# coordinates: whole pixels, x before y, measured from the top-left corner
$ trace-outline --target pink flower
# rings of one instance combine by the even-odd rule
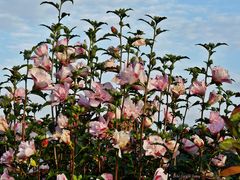
[[[62,129],[67,127],[68,125],[68,118],[64,115],[61,113],[60,113],[57,119],[57,122],[58,126]]]
[[[171,112],[170,112],[165,109],[164,110],[164,121],[165,121],[169,124],[176,124],[177,123],[176,119]]]
[[[14,150],[10,148],[9,150],[4,153],[3,154],[0,159],[0,164],[5,164],[7,166],[11,166],[12,163],[14,159],[14,155],[15,151]]]
[[[160,168],[158,168],[155,172],[153,180],[167,180],[168,179],[168,175],[164,173],[164,169]]]
[[[25,141],[27,142],[22,141],[19,146],[19,153],[17,155],[18,158],[22,160],[26,160],[29,157],[36,153],[35,144],[34,146],[34,142],[33,140],[31,141]]]
[[[40,68],[33,68],[29,70],[29,74],[32,78],[34,82],[34,88],[41,90],[45,90],[50,89],[52,88],[51,84],[52,82],[50,74],[48,73],[44,70]]]
[[[93,136],[97,137],[98,138],[104,138],[106,136],[106,132],[108,128],[108,127],[107,123],[103,117],[101,117],[100,116],[99,121],[91,121],[89,124],[89,133]]]
[[[154,156],[155,158],[158,157],[164,156],[166,152],[167,151],[165,147],[163,146],[164,142],[160,136],[154,135],[150,135],[152,136],[149,136],[147,140],[144,140],[143,144],[143,148],[146,152],[145,153],[146,156]]]
[[[101,103],[105,102],[109,102],[110,101],[112,97],[106,90],[112,89],[113,88],[111,84],[109,83],[101,84],[96,82],[92,82],[92,88],[93,92],[91,91],[85,91],[85,95],[89,98],[89,102],[90,106],[95,107],[96,107]]]
[[[66,176],[64,175],[66,174],[61,173],[63,174],[59,174],[58,173],[57,178],[56,180],[68,180]]]
[[[214,91],[212,91],[211,93],[210,91],[209,99],[207,103],[210,105],[212,105],[221,100],[223,97],[222,95],[218,94]]]
[[[113,180],[113,175],[109,173],[104,173],[100,176],[105,180]]]
[[[23,88],[17,88],[15,91],[14,95],[13,95],[17,102],[21,102],[21,100],[25,99],[25,89]]]
[[[47,55],[48,55],[48,45],[46,44],[42,44],[36,48],[34,52],[35,52],[36,55],[41,57]]]
[[[174,96],[174,97],[178,98],[179,96],[184,94],[185,92],[185,88],[183,79],[179,77],[178,79],[177,77],[175,81],[178,83],[172,87],[171,90]]]
[[[219,155],[214,157],[211,161],[214,165],[218,167],[222,167],[225,166],[225,161],[226,163],[227,156],[223,155],[224,154],[219,154]]]
[[[66,47],[63,52],[57,52],[56,55],[57,59],[59,60],[62,65],[67,66],[74,61],[75,52],[75,48],[71,47]]]
[[[162,76],[158,76],[158,75],[154,78],[156,79],[151,79],[150,82],[150,88],[147,88],[151,90],[151,89],[154,89],[162,91],[166,90],[168,86],[168,76],[166,75]],[[152,88],[151,87],[152,85]]]
[[[113,147],[118,149],[119,150],[118,155],[121,159],[122,156],[121,155],[121,150],[123,150],[127,145],[130,141],[130,134],[129,132],[121,131],[120,132],[116,130],[115,131],[113,135],[114,144]]]
[[[86,50],[83,48],[81,43],[79,42],[78,41],[75,45],[75,55],[85,55],[86,54]]]
[[[4,133],[8,130],[9,126],[6,120],[3,116],[0,116],[0,133]]]
[[[64,38],[58,41],[56,46],[62,46],[60,45],[64,46],[68,46],[68,44],[69,40],[66,38]]]
[[[145,39],[140,38],[140,39],[137,40],[132,43],[132,46],[141,46],[146,45]]]
[[[190,90],[191,94],[202,96],[204,96],[206,91],[206,85],[204,81],[196,81],[198,80],[194,81],[191,87],[190,86]]]
[[[123,109],[123,113],[125,118],[130,118],[137,119],[142,113],[142,109],[144,105],[143,101],[139,100],[137,104],[133,103],[133,102],[129,97],[125,99],[124,102]]]
[[[147,78],[144,70],[144,66],[141,64],[137,62],[138,63],[133,63],[126,67],[122,70],[120,72],[112,81],[120,85],[131,84],[133,84],[139,81],[143,84],[146,82]]]
[[[70,134],[71,134],[69,130],[67,130],[63,129],[60,137],[60,142],[63,142],[69,145],[71,144]]]
[[[232,82],[228,73],[228,71],[221,67],[216,67],[212,68],[212,78],[213,82],[217,83],[221,83],[225,82],[230,83]]]
[[[184,151],[185,151],[191,154],[196,154],[197,153],[199,149],[198,146],[197,146],[191,141],[185,138],[182,139],[183,147]]]
[[[5,168],[4,171],[5,172],[1,175],[0,180],[14,180],[14,178],[10,176],[9,176],[7,168]]]
[[[70,85],[67,83],[63,84],[65,85],[61,84],[57,84],[55,85],[52,93],[51,96],[52,105],[58,105],[60,103],[64,102],[67,98],[69,93]]]
[[[72,72],[73,68],[70,64],[69,66],[62,66],[60,70],[56,73],[56,77],[61,81],[59,82],[65,83],[63,82],[71,83],[73,81],[71,77],[72,76]]]
[[[193,140],[194,144],[198,146],[199,147],[205,146],[204,145],[204,141],[197,135],[192,135],[191,137]]]
[[[49,72],[52,70],[52,63],[49,57],[47,56],[41,56],[43,57],[36,56],[32,56],[31,59],[35,61],[34,62],[35,67],[40,67],[44,69]]]
[[[178,149],[179,147],[179,142],[178,144],[175,140],[172,140],[165,142],[165,146],[169,149],[167,150],[170,150],[173,154],[174,159],[179,153]]]
[[[208,127],[209,131],[213,134],[217,134],[219,132],[224,128],[225,124],[224,120],[223,119],[219,114],[219,112],[213,112],[213,110],[210,114],[209,120],[210,122],[208,125]]]

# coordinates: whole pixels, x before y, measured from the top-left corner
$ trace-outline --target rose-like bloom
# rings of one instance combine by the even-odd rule
[[[190,93],[195,95],[204,96],[206,91],[206,85],[204,81],[196,81],[198,80],[194,81],[190,88]]]
[[[67,127],[68,125],[68,118],[64,115],[61,113],[60,113],[57,119],[57,122],[58,126],[62,129]]]
[[[197,146],[191,141],[185,138],[182,139],[183,147],[184,151],[185,151],[191,154],[196,154],[197,153],[199,149],[198,146]]]
[[[167,75],[161,76],[158,75],[154,78],[156,79],[151,79],[149,83],[150,84],[148,88],[149,89],[151,90],[154,89],[162,91],[166,90],[168,86],[168,77]]]
[[[14,159],[14,155],[15,151],[14,150],[10,148],[9,150],[4,153],[3,154],[0,159],[0,164],[5,164],[7,166],[11,166],[12,163]]]
[[[178,98],[179,96],[184,94],[185,92],[185,88],[183,79],[179,77],[179,78],[176,79],[177,84],[172,87],[171,90],[173,94],[174,97]]]
[[[68,130],[63,129],[61,134],[60,141],[61,142],[63,142],[69,145],[70,143],[71,145],[70,135],[70,131]]]
[[[214,91],[212,91],[211,93],[210,91],[209,99],[207,103],[210,105],[216,104],[215,103],[220,101],[223,97],[222,95],[218,94]]]
[[[33,140],[31,141],[25,141],[27,142],[22,141],[19,146],[19,153],[17,155],[18,158],[22,160],[26,160],[29,157],[36,153],[35,144],[34,146],[34,142]]]
[[[137,62],[138,63],[132,63],[128,66],[126,67],[122,70],[120,72],[112,81],[120,85],[131,84],[133,84],[139,81],[143,84],[145,83],[147,79],[146,74],[144,70],[144,66],[141,64]]]
[[[164,169],[160,168],[158,168],[155,172],[153,180],[167,180],[168,179],[168,175],[164,173]]]
[[[34,52],[36,55],[41,57],[42,56],[48,55],[48,45],[46,44],[42,44],[36,48]]]
[[[60,81],[60,82],[64,83],[64,82],[68,83],[72,83],[73,79],[72,81],[71,75],[72,77],[72,73],[73,67],[70,65],[66,66],[62,66],[60,70],[55,74],[56,76]]]
[[[52,88],[51,84],[52,82],[50,74],[48,73],[44,70],[40,68],[33,68],[29,70],[29,74],[32,78],[34,82],[34,88],[41,90],[45,90],[50,89]]]
[[[19,88],[18,88],[14,91],[16,92],[11,92],[11,94],[9,94],[9,97],[14,99],[17,103],[21,103],[22,100],[25,99],[25,89],[21,87]]]
[[[210,114],[209,120],[210,122],[208,125],[208,127],[209,131],[213,134],[217,134],[219,132],[224,128],[225,124],[224,119],[220,117],[222,116],[219,115],[219,112],[213,112],[213,110]]]
[[[63,174],[59,174],[58,173],[57,178],[56,180],[68,180],[66,176],[64,175],[66,174],[61,173]]]
[[[116,68],[115,60],[112,58],[107,60],[104,62],[104,68]]]
[[[124,100],[123,111],[124,117],[129,118],[137,119],[142,113],[142,109],[144,105],[143,101],[139,100],[137,104],[134,104],[132,100],[129,97]]]
[[[49,57],[50,56],[41,56],[43,57],[36,56],[32,56],[31,59],[35,61],[34,62],[35,67],[41,67],[48,72],[50,72],[52,69],[52,63]]]
[[[163,146],[164,142],[160,136],[154,135],[150,135],[152,136],[149,136],[147,140],[144,140],[143,144],[143,148],[146,152],[145,153],[146,156],[154,156],[155,158],[160,157],[165,155],[166,151],[167,151],[165,147]]]
[[[115,131],[113,135],[114,144],[113,147],[119,149],[119,150],[118,154],[120,158],[122,157],[121,154],[121,150],[123,150],[127,145],[130,141],[130,134],[129,132],[121,131],[120,132],[116,130]]]
[[[0,177],[0,180],[14,180],[14,178],[10,176],[9,176],[7,168],[6,169],[5,167],[4,172]]]
[[[54,87],[53,91],[51,95],[51,99],[52,105],[58,105],[60,103],[64,102],[67,98],[69,93],[70,85],[67,83],[63,84],[65,85],[61,84],[56,84]]]
[[[57,52],[56,55],[57,59],[59,60],[62,65],[67,66],[74,61],[75,52],[75,48],[71,47],[66,47],[63,52]]]
[[[109,173],[104,173],[100,176],[105,180],[113,180],[113,175]]]
[[[62,46],[60,45],[64,46],[68,46],[68,44],[69,40],[66,38],[62,38],[64,39],[59,40],[56,45],[57,46]]]
[[[192,135],[191,137],[193,140],[194,144],[198,146],[199,147],[205,146],[204,145],[204,141],[197,135]]]
[[[100,116],[99,121],[91,121],[89,124],[89,133],[93,136],[97,137],[98,138],[104,138],[106,136],[106,132],[108,128],[108,127],[107,123],[103,117],[101,117]]]
[[[212,81],[216,83],[224,83],[222,82],[230,83],[232,82],[228,73],[228,71],[221,67],[215,67],[213,68],[212,69]]]
[[[174,159],[179,153],[178,149],[179,147],[179,142],[178,144],[175,140],[172,140],[165,142],[165,146],[169,149],[167,150],[170,150],[173,154]]]
[[[86,54],[86,50],[83,48],[81,43],[79,42],[78,42],[74,45],[75,51],[75,55],[85,55]]]
[[[146,45],[145,39],[141,38],[137,40],[132,43],[132,46],[141,46]]]
[[[99,104],[104,102],[108,102],[110,101],[112,97],[111,96],[106,90],[112,89],[113,88],[111,84],[109,83],[101,84],[96,82],[92,82],[92,88],[93,92],[91,91],[87,91],[89,90],[84,91],[86,96],[89,98],[89,102],[90,106],[95,107],[99,106]]]
[[[173,116],[173,114],[165,109],[164,110],[164,121],[165,121],[169,124],[176,124],[177,122],[176,118]]]
[[[87,77],[90,73],[90,67],[86,65],[82,62],[81,62],[79,63],[78,63],[74,66],[72,67],[74,68],[73,71],[76,72],[77,72],[77,74],[81,77]]]
[[[3,116],[0,116],[0,133],[4,133],[8,130],[9,126],[6,120]]]
[[[226,163],[227,156],[223,155],[224,154],[219,154],[219,155],[214,157],[211,161],[214,165],[218,167],[222,167],[225,166],[225,161]]]

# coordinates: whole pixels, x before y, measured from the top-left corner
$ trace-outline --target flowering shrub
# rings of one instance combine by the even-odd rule
[[[228,71],[221,67],[214,66],[212,56],[215,52],[216,48],[227,44],[219,43],[197,44],[205,49],[208,54],[204,67],[190,67],[186,69],[192,78],[186,79],[176,74],[175,65],[180,61],[188,61],[188,57],[168,54],[162,57],[158,56],[154,49],[157,37],[166,31],[159,26],[166,17],[152,16],[148,15],[140,20],[153,31],[152,36],[145,35],[140,29],[135,32],[124,33],[131,30],[130,25],[125,23],[131,9],[121,9],[106,12],[115,15],[119,18],[119,27],[112,26],[107,33],[99,37],[98,33],[107,23],[84,19],[90,26],[85,32],[88,38],[85,42],[76,42],[78,35],[73,35],[73,29],[62,24],[62,19],[70,14],[62,11],[62,5],[73,0],[61,0],[57,3],[45,1],[41,4],[49,4],[58,10],[58,22],[48,25],[42,25],[50,31],[50,37],[28,50],[22,51],[26,64],[8,69],[7,80],[1,83],[0,107],[3,113],[0,119],[0,167],[1,179],[56,179],[60,180],[69,179],[79,180],[84,179],[152,179],[156,180],[175,179],[220,179],[224,177],[235,179],[240,171],[240,123],[240,106],[234,103],[233,99],[239,97],[239,93],[224,89],[223,84],[234,82],[229,76]],[[100,41],[104,41],[109,47],[99,47]],[[198,119],[192,119],[191,113],[198,114]],[[116,46],[111,46],[114,40],[120,43]]]

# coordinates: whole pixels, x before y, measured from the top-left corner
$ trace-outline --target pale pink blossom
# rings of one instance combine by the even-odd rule
[[[139,81],[140,82],[143,84],[145,83],[147,79],[146,74],[144,70],[144,66],[141,64],[137,62],[138,63],[133,63],[126,67],[122,70],[120,72],[112,81],[120,85],[131,84],[133,84]]]
[[[21,88],[17,88],[14,93],[14,95],[13,95],[15,99],[19,102],[24,99],[25,99],[25,88],[19,87]]]
[[[219,155],[214,157],[211,161],[213,164],[214,165],[218,167],[224,167],[225,165],[225,161],[226,163],[227,156],[223,155],[224,154],[219,154]]]
[[[216,104],[215,103],[220,101],[223,97],[222,95],[218,94],[214,91],[212,91],[211,93],[210,91],[209,99],[207,103],[210,105]]]
[[[52,83],[51,77],[49,73],[48,73],[44,70],[40,68],[35,68],[35,67],[29,70],[29,74],[32,78],[34,82],[34,88],[41,90],[45,90],[53,88],[52,87],[51,83]]]
[[[206,91],[206,86],[205,81],[196,81],[198,80],[194,81],[190,88],[190,93],[194,95],[204,96]]]
[[[57,59],[59,60],[62,65],[67,66],[71,63],[74,62],[75,52],[75,48],[71,47],[66,47],[63,52],[57,52],[56,55]]]
[[[58,79],[59,79],[61,83],[64,83],[65,82],[70,84],[73,81],[71,77],[72,75],[72,73],[73,67],[70,65],[66,66],[62,66],[60,70],[55,74]]]
[[[219,114],[219,112],[212,112],[214,111],[210,112],[210,116],[209,118],[210,124],[209,122],[208,127],[209,131],[213,134],[216,134],[222,130],[224,128],[225,124],[224,120]]]
[[[228,73],[228,71],[221,67],[213,67],[212,70],[212,78],[213,82],[218,83],[224,83],[222,82],[230,83],[232,82]]]
[[[185,87],[184,82],[182,78],[178,77],[175,81],[178,83],[172,87],[171,90],[174,96],[174,97],[178,98],[179,96],[184,94],[185,92]]]
[[[104,68],[116,68],[115,60],[112,58],[107,60],[104,62]]]
[[[70,85],[67,83],[63,84],[56,84],[54,87],[53,91],[51,95],[51,99],[52,105],[58,105],[60,103],[64,102],[67,98],[69,93]]]
[[[14,180],[14,178],[9,175],[8,172],[7,167],[6,169],[5,167],[4,172],[0,177],[0,180]]]
[[[0,116],[0,133],[4,133],[8,130],[9,126],[4,116]]]
[[[56,180],[68,180],[66,176],[64,175],[66,174],[61,173],[63,174],[58,174]]]
[[[203,138],[202,140],[199,136],[195,134],[196,135],[192,135],[191,137],[193,140],[194,144],[198,146],[199,147],[203,147],[204,145],[204,143]]]
[[[179,153],[178,149],[179,147],[179,142],[178,144],[175,140],[172,140],[165,142],[165,146],[169,149],[167,150],[170,150],[173,154],[174,159]]]
[[[0,164],[5,164],[7,166],[11,166],[12,163],[14,159],[14,155],[15,151],[14,150],[10,148],[9,150],[4,153],[3,154],[0,159]]]
[[[46,44],[42,44],[36,48],[34,52],[36,55],[41,57],[42,56],[48,55],[48,45]]]
[[[111,101],[112,97],[108,92],[107,90],[111,89],[113,88],[111,84],[109,83],[101,84],[96,82],[92,82],[92,90],[94,91],[87,91],[89,90],[84,91],[86,96],[89,98],[89,102],[90,106],[95,107],[99,106],[100,103],[107,102]]]
[[[167,75],[161,76],[158,75],[154,78],[156,79],[152,79],[150,80],[148,89],[154,89],[162,91],[166,90],[168,86],[168,77]]]
[[[104,138],[106,136],[106,132],[108,128],[108,127],[107,123],[103,117],[100,117],[98,121],[91,121],[89,124],[89,133],[93,136],[99,138]]]
[[[137,40],[132,43],[132,46],[141,46],[146,45],[145,39],[141,38]]]
[[[183,146],[183,150],[191,154],[196,154],[197,153],[199,149],[197,145],[196,145],[191,141],[189,139],[183,138],[182,140]]]
[[[33,140],[31,141],[25,141],[27,142],[22,141],[19,146],[19,153],[17,155],[18,158],[22,160],[26,160],[29,157],[36,153],[35,144],[34,146],[34,142]]]
[[[49,57],[50,56],[41,56],[43,57],[36,56],[32,56],[31,59],[35,61],[34,62],[35,67],[40,67],[47,71],[48,72],[50,72],[52,69],[52,62]]]
[[[86,65],[82,62],[76,64],[74,64],[76,65],[72,67],[74,68],[73,71],[76,72],[77,75],[81,77],[87,77],[90,73],[90,67]]]
[[[145,151],[145,155],[148,156],[152,156],[156,158],[159,157],[164,156],[167,150],[166,149],[163,144],[164,144],[164,142],[160,136],[154,135],[150,135],[152,136],[149,136],[147,140],[144,140],[143,144],[143,148]]]
[[[70,144],[71,144],[70,134],[71,134],[69,130],[67,130],[63,129],[61,134],[60,141],[61,142],[63,142],[69,145]]]
[[[133,103],[133,101],[128,97],[124,100],[123,109],[123,114],[125,118],[130,118],[137,119],[142,113],[142,109],[144,105],[143,101],[141,101],[141,100],[136,103],[137,104]]]
[[[86,54],[86,50],[83,48],[81,43],[79,42],[78,42],[74,45],[75,51],[75,55],[85,55]]]
[[[78,104],[85,107],[90,107],[90,103],[88,98],[85,96],[81,94],[79,96]]]
[[[168,180],[168,176],[165,172],[164,174],[164,169],[160,168],[158,168],[155,172],[153,180]]]
[[[104,173],[100,176],[105,180],[113,180],[113,175],[109,173]]]
[[[64,115],[61,113],[60,113],[57,119],[57,123],[60,129],[61,128],[62,129],[67,127],[68,125],[68,118]]]
[[[173,114],[165,109],[164,110],[164,121],[165,121],[169,124],[176,124],[177,122],[176,118],[173,116]]]
[[[62,38],[64,39],[59,40],[56,45],[57,46],[62,46],[60,45],[64,46],[68,46],[69,40],[66,38]]]
[[[126,148],[127,145],[130,141],[130,133],[128,132],[122,131],[118,131],[116,129],[113,135],[113,140],[114,142],[113,147],[118,149],[119,150],[118,155],[121,159],[122,155],[121,154],[121,150],[125,150],[123,149]]]

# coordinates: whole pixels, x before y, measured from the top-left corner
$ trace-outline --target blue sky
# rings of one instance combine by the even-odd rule
[[[108,10],[113,10],[119,8],[127,8],[131,7],[135,10],[130,13],[131,17],[128,21],[132,24],[132,29],[144,29],[147,33],[148,29],[145,25],[139,23],[137,19],[142,18],[147,14],[163,16],[167,16],[168,19],[162,23],[162,28],[170,30],[158,39],[158,43],[156,50],[162,55],[166,53],[170,53],[180,55],[186,55],[192,59],[181,63],[179,67],[181,69],[186,68],[187,65],[196,66],[203,65],[202,61],[206,59],[206,55],[205,51],[194,45],[198,43],[217,42],[225,42],[230,45],[227,47],[220,47],[214,57],[215,64],[222,66],[229,70],[232,77],[238,82],[236,86],[240,88],[240,65],[239,61],[240,51],[240,0],[151,0],[147,1],[139,0],[81,0],[75,0],[75,5],[67,4],[65,10],[72,14],[64,22],[71,26],[77,25],[76,33],[81,35],[79,40],[83,41],[85,37],[82,32],[87,29],[86,24],[79,19],[88,18],[108,22],[109,26],[116,20],[115,16],[104,13]],[[38,25],[42,23],[49,24],[56,21],[56,11],[49,6],[40,6],[41,0],[0,0],[0,55],[1,59],[0,68],[22,63],[23,59],[19,52],[34,45],[48,36],[48,31]],[[2,79],[2,72],[0,72],[0,79]]]

